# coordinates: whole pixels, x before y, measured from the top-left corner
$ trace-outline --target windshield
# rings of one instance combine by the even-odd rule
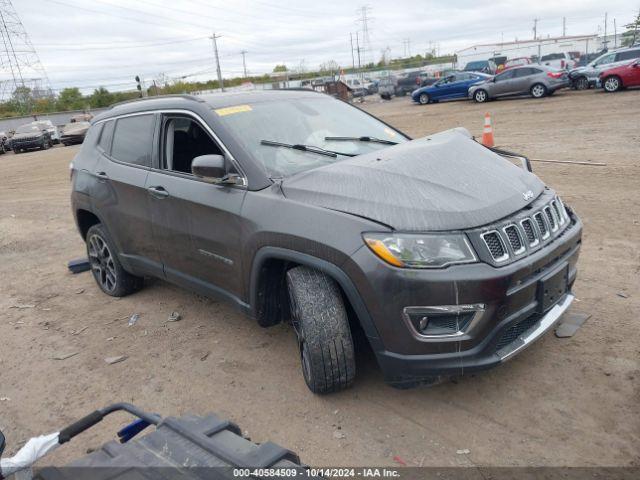
[[[36,125],[33,125],[29,124],[27,125],[23,125],[19,127],[16,129],[16,133],[20,133],[18,134],[25,133],[40,132],[41,128]]]
[[[271,178],[280,178],[349,158],[344,155],[330,157],[290,148],[277,148],[261,143],[263,140],[288,144],[312,146],[327,150],[343,152],[352,155],[359,155],[390,147],[382,143],[357,140],[363,136],[398,143],[406,142],[408,138],[360,110],[330,97],[318,95],[313,98],[290,98],[221,108],[214,110],[234,137],[255,160],[263,165]],[[327,139],[324,137],[355,137],[351,140],[343,140]]]
[[[488,62],[484,61],[478,61],[474,62],[470,62],[466,65],[465,69],[482,68],[488,65]]]

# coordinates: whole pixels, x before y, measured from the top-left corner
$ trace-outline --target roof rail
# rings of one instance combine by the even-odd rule
[[[203,100],[193,95],[187,94],[169,94],[167,95],[158,95],[139,98],[130,99],[115,103],[109,106],[110,109],[120,105],[138,102],[142,102],[155,99],[174,98],[181,98],[203,102]]]

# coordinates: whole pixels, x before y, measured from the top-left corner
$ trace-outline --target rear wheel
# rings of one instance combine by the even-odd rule
[[[580,77],[575,80],[574,85],[577,91],[578,90],[585,90],[589,89],[589,83],[587,78],[585,77]]]
[[[423,105],[425,105],[429,103],[430,101],[429,95],[425,93],[423,93],[419,95],[419,103]]]
[[[292,323],[296,332],[299,348],[304,379],[308,387],[312,392],[321,394],[338,391],[349,387],[353,382],[355,375],[355,364],[354,349],[346,309],[338,286],[333,279],[321,272],[302,266],[292,268],[287,273],[287,281],[291,310]]]
[[[544,97],[547,93],[547,91],[546,87],[542,84],[538,83],[533,85],[530,90],[531,95],[535,98],[540,98]]]
[[[619,77],[614,76],[610,76],[605,79],[603,83],[603,87],[606,92],[610,93],[615,92],[621,89],[622,85],[622,84]]]
[[[476,90],[473,96],[475,102],[479,103],[483,103],[487,101],[488,99],[488,95],[486,91],[482,89]]]
[[[118,258],[115,246],[107,232],[106,228],[101,224],[96,224],[89,229],[86,236],[87,253],[91,268],[92,273],[96,282],[102,291],[110,296],[119,297],[125,296],[135,292],[141,288],[143,284],[143,278],[130,274],[124,270]]]

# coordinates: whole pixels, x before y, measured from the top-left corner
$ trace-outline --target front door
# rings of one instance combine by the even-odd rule
[[[501,96],[508,95],[514,92],[514,79],[515,71],[512,69],[504,72],[500,74],[495,76],[495,84],[493,89],[493,95],[497,97]]]
[[[149,197],[154,236],[161,253],[166,278],[170,281],[177,283],[206,295],[215,295],[237,300],[242,294],[241,283],[241,272],[240,237],[241,231],[240,212],[246,189],[238,187],[211,184],[191,174],[191,164],[194,158],[201,155],[223,153],[200,120],[185,114],[164,114],[161,125],[159,162],[147,177],[146,186]]]

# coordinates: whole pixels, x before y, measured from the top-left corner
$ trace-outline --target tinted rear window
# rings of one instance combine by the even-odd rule
[[[152,146],[152,136],[155,120],[154,115],[150,114],[120,118],[116,122],[113,138],[112,151],[111,155],[116,159],[120,161],[132,164],[146,166],[151,166]]]
[[[545,55],[541,57],[541,61],[547,61],[551,60],[564,59],[565,57],[565,55],[561,53],[557,53],[553,54]]]
[[[621,52],[618,53],[616,57],[616,61],[621,61],[634,59],[640,57],[640,49],[638,50],[633,50]]]

